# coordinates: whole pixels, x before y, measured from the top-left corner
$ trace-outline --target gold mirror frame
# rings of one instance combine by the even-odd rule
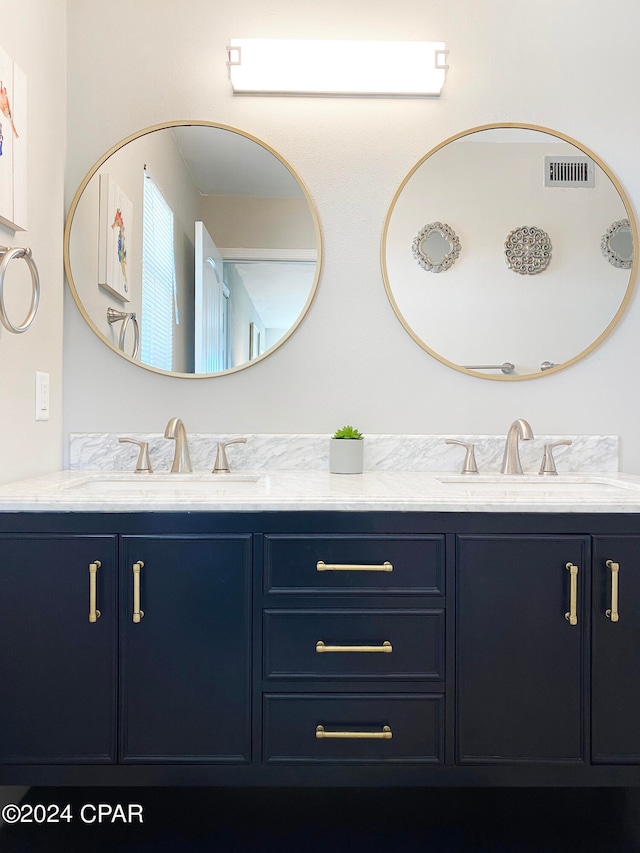
[[[317,209],[305,184],[296,171],[286,159],[265,142],[249,133],[228,125],[202,120],[177,120],[153,125],[131,134],[112,146],[92,167],[83,179],[73,198],[67,214],[64,231],[63,255],[64,267],[67,283],[76,305],[82,317],[98,338],[120,357],[136,366],[155,373],[175,378],[196,379],[209,379],[229,375],[253,366],[262,361],[282,346],[299,327],[306,316],[317,292],[321,271],[323,254],[322,235]],[[188,373],[164,370],[142,362],[121,350],[100,331],[87,312],[76,288],[71,269],[70,254],[70,240],[74,216],[83,193],[90,181],[110,157],[129,143],[153,132],[166,129],[189,126],[214,128],[231,132],[257,144],[275,157],[290,173],[297,182],[308,204],[313,223],[316,238],[317,254],[315,274],[308,297],[297,319],[282,337],[268,349],[256,357],[231,368],[212,373]]]
[[[511,382],[538,378],[559,372],[581,360],[595,350],[611,332],[622,316],[630,300],[635,283],[639,250],[637,225],[630,202],[619,181],[602,160],[588,148],[574,139],[562,133],[540,125],[511,122],[500,122],[476,126],[453,135],[434,147],[416,163],[403,180],[394,195],[385,219],[381,244],[381,262],[383,278],[387,295],[396,315],[407,332],[422,349],[442,364],[466,375],[494,381]],[[629,274],[629,281],[623,298],[618,309],[612,319],[598,337],[587,347],[571,358],[561,363],[543,367],[539,373],[530,373],[519,375],[495,375],[483,373],[476,369],[468,368],[451,361],[434,350],[417,335],[402,313],[394,297],[387,267],[387,239],[391,217],[400,196],[409,181],[418,169],[433,155],[448,144],[477,132],[506,128],[535,131],[547,134],[570,144],[590,158],[602,169],[617,191],[624,206],[631,227],[634,250],[633,262]]]

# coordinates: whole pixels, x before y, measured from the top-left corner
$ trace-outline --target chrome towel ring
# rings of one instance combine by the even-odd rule
[[[111,325],[122,320],[122,325],[120,331],[118,347],[121,351],[125,352],[125,338],[127,329],[129,322],[133,321],[134,335],[134,339],[131,357],[135,359],[138,355],[140,334],[139,331],[139,326],[135,312],[123,312],[109,307],[107,310],[107,322]]]
[[[11,248],[4,246],[0,246],[0,254],[3,258],[0,262],[0,320],[8,331],[18,334],[26,331],[32,323],[37,313],[40,294],[40,282],[37,268],[32,256],[31,249],[27,248]],[[24,259],[29,268],[32,281],[32,295],[29,310],[23,322],[17,325],[9,319],[4,300],[4,281],[7,268],[11,261],[17,258]]]

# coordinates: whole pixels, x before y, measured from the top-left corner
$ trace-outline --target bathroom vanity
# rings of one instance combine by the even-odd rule
[[[463,478],[385,472],[342,478],[319,472],[294,472],[203,499],[176,484],[171,494],[123,485],[123,475],[108,475],[96,486],[76,471],[0,489],[0,606],[0,780],[1,784],[174,785],[635,785],[640,783],[640,573],[640,477],[564,477],[544,488],[538,479],[480,478],[467,487]]]

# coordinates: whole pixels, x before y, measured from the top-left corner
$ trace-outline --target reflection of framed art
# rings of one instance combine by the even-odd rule
[[[249,354],[249,359],[252,360],[260,355],[260,332],[255,323],[251,322],[250,325]]]
[[[130,301],[128,262],[131,240],[132,203],[123,191],[107,173],[100,173],[99,241],[98,250],[98,284],[123,302]]]
[[[26,110],[26,76],[4,50],[0,47],[0,222],[15,231],[27,229],[27,165],[26,161],[27,143]]]

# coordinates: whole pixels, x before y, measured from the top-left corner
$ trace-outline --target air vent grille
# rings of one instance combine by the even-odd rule
[[[552,187],[594,188],[595,184],[595,170],[593,161],[587,156],[544,156],[544,186]]]

